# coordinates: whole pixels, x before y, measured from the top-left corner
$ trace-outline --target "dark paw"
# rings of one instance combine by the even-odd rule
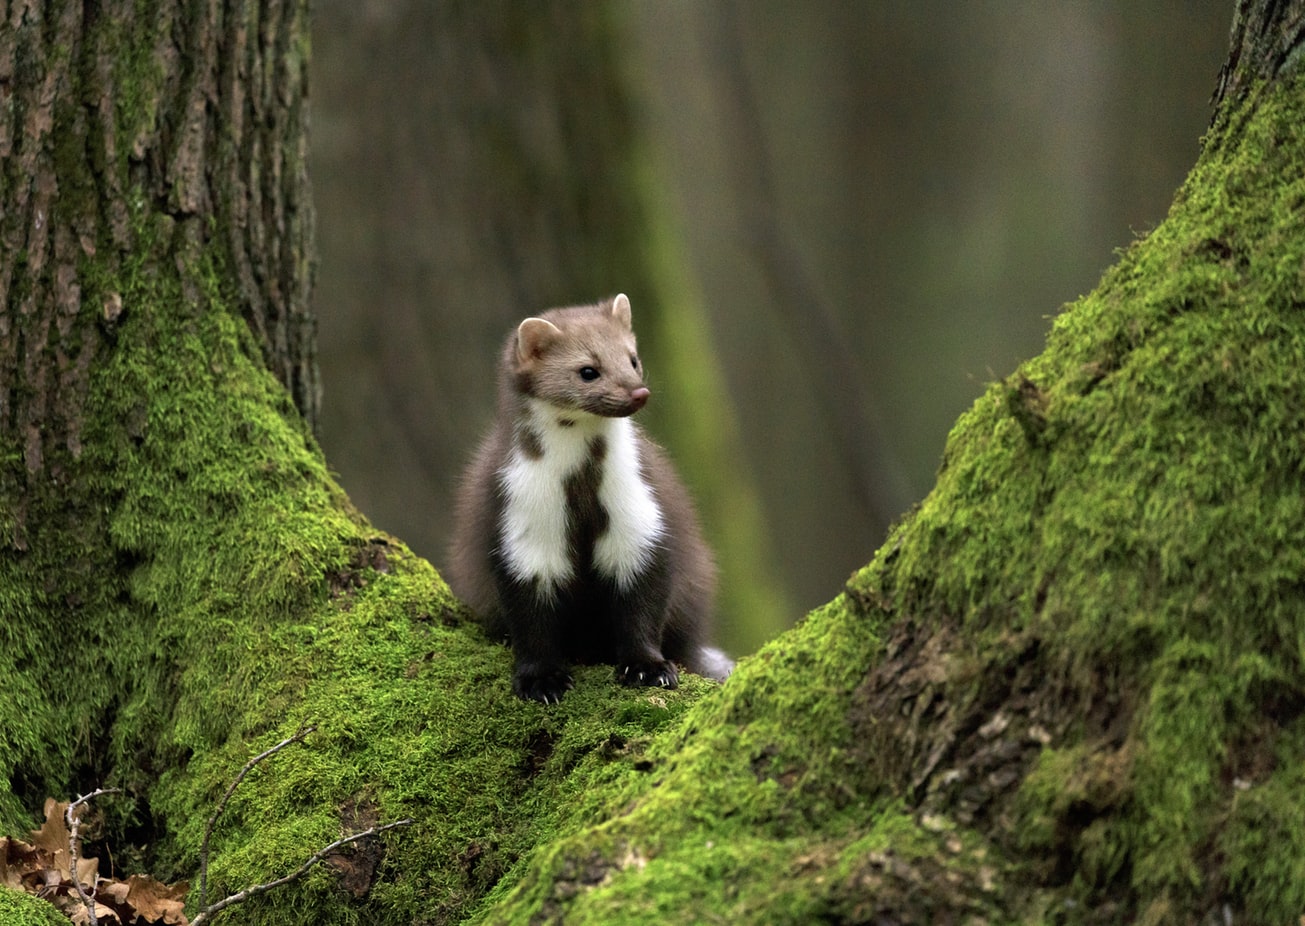
[[[678,686],[678,677],[676,669],[671,662],[662,660],[625,663],[617,666],[616,677],[620,684],[633,687],[646,686],[674,689]]]
[[[565,693],[573,687],[573,679],[565,669],[537,670],[519,671],[514,675],[513,688],[516,695],[522,699],[539,701],[548,704],[558,704]]]

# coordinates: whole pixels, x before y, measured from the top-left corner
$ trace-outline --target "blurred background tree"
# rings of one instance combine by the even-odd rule
[[[628,292],[655,394],[643,422],[671,450],[695,490],[723,564],[723,642],[743,654],[834,592],[880,543],[888,522],[929,490],[948,427],[989,381],[1040,350],[1051,310],[1094,286],[1116,249],[1158,222],[1195,156],[1230,25],[1227,0],[1059,2],[689,2],[432,3],[427,0],[320,0],[314,18],[312,153],[320,260],[316,294],[324,400],[320,426],[327,455],[354,500],[375,523],[440,563],[456,474],[493,411],[493,360],[509,326],[532,311]]]

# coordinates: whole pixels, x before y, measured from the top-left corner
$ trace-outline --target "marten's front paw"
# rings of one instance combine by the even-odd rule
[[[574,683],[570,674],[564,669],[552,669],[519,671],[514,675],[513,689],[517,696],[523,699],[539,701],[548,704],[558,704],[565,693],[573,687]]]
[[[626,686],[648,686],[675,689],[678,685],[678,677],[676,669],[671,662],[663,660],[633,662],[619,665],[616,669],[616,678],[619,683]]]

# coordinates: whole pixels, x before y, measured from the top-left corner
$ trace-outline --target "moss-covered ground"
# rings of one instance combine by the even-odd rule
[[[66,926],[68,919],[58,912],[54,906],[29,894],[18,892],[0,884],[0,922],[8,926]]]
[[[5,546],[0,556],[0,826],[21,837],[44,797],[117,785],[95,844],[163,878],[194,877],[205,820],[246,759],[311,722],[318,731],[260,765],[236,793],[214,836],[209,897],[279,876],[348,829],[412,817],[348,863],[256,900],[227,914],[230,923],[825,922],[1192,922],[1226,907],[1238,922],[1294,923],[1305,910],[1305,634],[1305,116],[1301,81],[1266,91],[1210,140],[1166,222],[1123,254],[1098,289],[1056,320],[1045,353],[990,389],[954,427],[936,488],[838,598],[748,660],[722,688],[688,677],[679,692],[621,690],[604,667],[585,669],[559,708],[513,699],[507,650],[482,638],[432,568],[353,513],[226,295],[221,268],[201,257],[177,283],[145,261],[85,283],[88,307],[121,293],[123,314],[109,323],[81,438],[32,485],[16,442],[0,454]],[[0,891],[0,908],[41,923],[28,902]]]
[[[719,694],[699,703],[649,751],[656,774],[609,801],[608,819],[541,847],[499,886],[496,906],[479,922],[873,922],[1099,922],[1184,923],[1202,920],[1294,924],[1305,909],[1305,433],[1305,81],[1262,90],[1212,134],[1165,222],[1126,251],[1098,288],[1056,319],[1045,352],[987,391],[954,427],[934,492],[902,522],[845,594],[745,663]]]
[[[96,800],[102,818],[86,850],[119,873],[146,871],[164,879],[195,879],[205,824],[228,785],[248,758],[311,723],[317,731],[259,765],[238,789],[214,831],[208,900],[287,874],[319,848],[349,832],[407,817],[415,822],[354,853],[351,879],[327,871],[223,914],[227,922],[396,923],[456,921],[562,817],[596,818],[595,783],[647,776],[643,755],[655,731],[672,723],[712,685],[689,677],[677,692],[627,690],[614,684],[610,666],[582,670],[564,704],[550,709],[512,697],[508,649],[483,638],[431,566],[368,525],[339,490],[284,390],[263,367],[259,348],[225,295],[221,267],[203,255],[181,284],[144,257],[94,286],[120,293],[124,309],[96,368],[80,451],[51,462],[59,479],[24,476],[20,454],[7,455],[7,508],[6,536],[24,536],[0,557],[0,655],[9,696],[0,700],[0,821],[4,832],[25,837],[43,800],[112,785],[125,793]]]

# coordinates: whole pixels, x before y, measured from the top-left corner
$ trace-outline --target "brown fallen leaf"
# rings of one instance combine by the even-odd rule
[[[68,850],[69,832],[64,817],[69,802],[60,802],[52,798],[47,798],[44,805],[45,821],[41,828],[31,831],[33,844],[39,849],[43,849],[52,855],[52,866],[61,872],[64,878],[71,878],[71,861]]]
[[[126,904],[130,888],[128,883],[120,880],[105,880],[98,885],[96,897],[117,906],[122,906]]]
[[[90,911],[78,892],[70,871],[69,830],[65,815],[69,804],[49,798],[44,805],[45,821],[39,829],[32,831],[32,844],[10,837],[0,837],[0,885],[46,899],[78,926],[92,922]],[[94,892],[95,920],[101,926],[189,926],[183,906],[190,886],[184,881],[170,886],[145,875],[133,875],[125,880],[98,878],[98,860],[82,858],[79,851],[77,873],[85,891]]]
[[[33,845],[52,854],[53,858],[53,867],[57,869],[62,879],[71,881],[72,877],[69,847],[69,832],[64,815],[70,803],[57,801],[53,798],[47,798],[44,805],[45,821],[40,829],[32,831]],[[93,858],[79,858],[77,864],[77,879],[85,886],[95,885],[98,875],[98,860]]]
[[[172,885],[167,885],[147,875],[131,875],[127,882],[128,887],[127,904],[136,914],[150,924],[164,924],[168,926],[184,926],[187,922],[184,912],[185,900],[189,890],[189,884],[183,881]]]
[[[102,926],[123,926],[122,921],[115,910],[106,905],[96,902],[95,907],[97,925]],[[64,913],[69,913],[71,921],[75,926],[89,926],[91,919],[89,911],[79,900],[71,911],[65,910]]]
[[[17,839],[6,837],[0,837],[0,885],[17,890],[26,890],[25,879],[53,863],[53,859],[46,853],[29,844]]]

